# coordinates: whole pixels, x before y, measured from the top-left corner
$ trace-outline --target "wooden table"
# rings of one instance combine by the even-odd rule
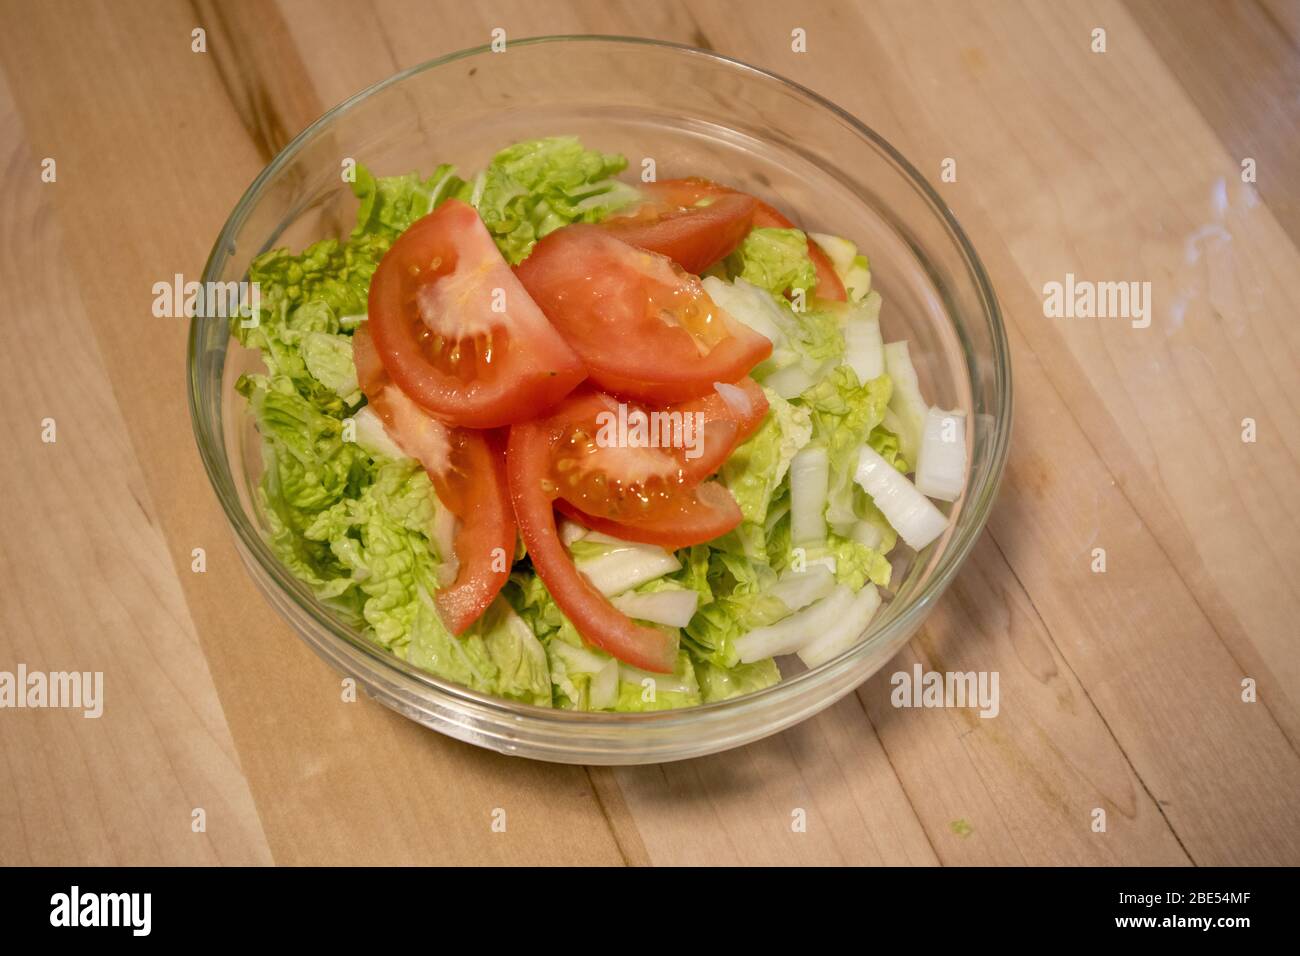
[[[1300,862],[1300,290],[1300,6],[1292,2],[868,3],[567,2],[3,2],[0,26],[0,265],[7,330],[0,358],[7,399],[0,442],[0,668],[104,670],[105,716],[91,721],[61,710],[0,712],[0,863],[480,863],[1295,864]],[[184,396],[184,322],[151,317],[152,283],[179,273],[195,278],[225,215],[263,163],[327,106],[402,67],[486,40],[498,25],[511,37],[570,32],[643,34],[714,48],[786,74],[835,100],[884,134],[938,185],[988,265],[1007,316],[1016,376],[1016,434],[1001,498],[974,556],[922,631],[890,667],[822,716],[743,750],[686,763],[627,769],[566,768],[501,757],[427,732],[368,701],[342,702],[339,681],[273,614],[242,569],[193,447]],[[1069,273],[1095,280],[1150,280],[1155,318],[1145,331],[1118,321],[1044,318],[1041,289]],[[919,663],[933,670],[998,670],[1001,715],[890,707],[888,673]],[[791,52],[793,28],[806,29],[808,53]],[[939,182],[943,159],[956,158],[957,181]],[[191,30],[202,26],[208,51],[191,52]],[[190,570],[195,547],[206,549],[207,571]],[[1106,30],[1106,52],[1092,51],[1094,27]],[[44,419],[55,419],[57,442],[42,442]],[[1106,573],[1091,570],[1097,547],[1106,549]],[[1255,420],[1256,441],[1242,441],[1243,419]]]

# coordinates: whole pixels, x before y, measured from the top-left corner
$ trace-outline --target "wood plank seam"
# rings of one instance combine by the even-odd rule
[[[1112,728],[1105,714],[1093,699],[1086,685],[1075,671],[1067,656],[1057,642],[1045,620],[1039,612],[1031,594],[1021,581],[1017,572],[991,529],[985,529],[991,542],[1001,555],[1008,568],[1028,600],[1044,633],[1055,649],[1059,657],[1082,692],[1086,701],[1103,725],[1112,742],[1123,758],[1133,775],[1139,782],[1179,846],[1193,865],[1199,865],[1184,843],[1178,829],[1167,816],[1160,800],[1156,797]]]
[[[918,823],[930,849],[936,859],[942,862],[943,858],[931,835],[925,819],[914,803],[905,778],[896,768],[890,749],[879,733],[872,719],[862,696],[865,692],[865,683],[854,689],[853,694],[867,724],[876,736],[888,765],[898,782]],[[882,671],[888,669],[895,657],[883,667]]]

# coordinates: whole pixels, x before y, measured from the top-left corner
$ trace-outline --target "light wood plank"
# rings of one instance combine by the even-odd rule
[[[270,853],[164,540],[143,472],[117,403],[81,296],[66,274],[63,231],[53,212],[69,169],[56,165],[56,182],[41,181],[43,154],[33,152],[14,108],[8,84],[0,77],[0,286],[6,290],[6,344],[0,351],[0,375],[9,386],[0,464],[5,532],[0,538],[0,578],[6,582],[0,609],[0,670],[102,672],[102,716],[93,719],[71,710],[5,710],[0,716],[0,864],[269,864]],[[53,419],[53,443],[43,442],[44,420]],[[194,809],[203,810],[203,831],[193,831]]]
[[[1293,242],[1300,242],[1300,196],[1295,188],[1296,161],[1295,146],[1300,140],[1300,112],[1295,103],[1300,81],[1300,4],[1289,2],[1232,2],[1228,0],[1177,2],[1170,0],[1126,0],[1125,7],[1222,143],[1228,155],[1238,161],[1249,156],[1258,164],[1257,190]]]

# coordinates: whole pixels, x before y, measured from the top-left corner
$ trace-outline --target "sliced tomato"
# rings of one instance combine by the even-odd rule
[[[693,457],[682,456],[682,478],[688,485],[701,481],[715,473],[725,462],[738,445],[750,437],[761,425],[768,411],[769,403],[761,387],[751,378],[746,378],[732,385],[740,394],[730,393],[725,397],[717,382],[711,394],[673,406],[670,410],[685,414],[699,413],[703,415],[704,438],[700,455]]]
[[[649,415],[666,413],[684,422],[686,415],[699,415],[697,428],[703,439],[696,448],[672,448],[677,466],[676,479],[679,491],[661,508],[646,508],[641,517],[625,508],[616,509],[617,520],[585,512],[562,497],[556,500],[556,509],[588,528],[628,540],[660,545],[671,550],[713,540],[736,527],[743,517],[731,494],[716,484],[699,484],[719,470],[733,451],[759,428],[770,406],[761,387],[749,377],[732,386],[736,393],[717,388],[708,396],[660,409],[638,409]],[[600,454],[617,455],[626,463],[631,449],[600,450],[582,465],[573,467],[570,472],[593,472],[601,468]],[[612,479],[606,463],[599,486],[607,493],[621,484]],[[556,462],[557,466],[565,451],[573,449],[573,441],[561,442]],[[558,494],[564,494],[564,474],[555,475]],[[668,470],[662,467],[648,469],[646,473],[661,477]],[[609,406],[601,403],[598,410],[609,411]],[[614,470],[616,475],[626,472],[626,467]],[[645,495],[644,486],[636,490]]]
[[[646,518],[671,511],[673,500],[684,487],[681,462],[673,449],[625,444],[618,430],[619,403],[609,395],[584,389],[561,404],[546,423],[551,443],[548,454],[547,475],[553,497],[566,499],[579,509],[613,521]],[[642,410],[624,405],[623,412],[628,419]]]
[[[757,203],[752,197],[737,193],[719,197],[705,206],[644,203],[631,215],[613,217],[600,226],[631,245],[671,258],[688,272],[699,274],[735,250],[750,230]]]
[[[577,224],[556,230],[541,240],[516,270],[522,284],[587,367],[591,380],[605,389],[630,398],[662,404],[707,395],[715,382],[736,382],[771,354],[771,342],[732,318],[712,301],[699,281],[665,256],[632,247],[598,226]]]
[[[709,205],[716,205],[724,197],[746,194],[712,181],[695,177],[646,184],[641,190],[648,200],[643,206],[657,216],[666,216],[666,211],[674,209],[708,209],[709,206],[698,207],[697,203],[712,200]],[[830,259],[815,241],[808,238],[809,255],[817,274],[817,284],[813,293],[818,298],[836,301],[847,301],[845,289]],[[772,206],[756,198],[751,222],[753,228],[797,228],[793,222]],[[638,209],[633,215],[643,215]]]
[[[530,418],[559,401],[585,377],[584,366],[521,286],[472,206],[450,199],[402,233],[382,259],[371,281],[368,304],[369,325],[377,353],[389,377],[414,401],[445,423],[474,428],[495,427]]]
[[[721,467],[738,444],[755,431],[767,410],[766,399],[758,385],[747,379],[730,402],[718,395],[655,409],[627,403],[585,387],[566,399],[552,414],[549,425],[553,439],[550,470],[555,496],[593,517],[653,530],[655,543],[675,543],[704,534],[688,526],[704,527],[704,510],[711,510],[716,524],[740,515],[715,496],[696,501],[693,490]],[[708,540],[730,530],[732,524],[698,540]]]
[[[558,536],[553,505],[555,486],[550,474],[553,432],[549,421],[518,424],[510,429],[507,459],[510,494],[521,533],[536,572],[559,607],[587,641],[630,664],[654,672],[670,673],[675,669],[677,642],[669,631],[637,624],[616,608],[578,570]]]
[[[505,471],[504,449],[505,435],[498,431],[483,432],[456,428],[452,433],[449,448],[450,468],[431,478],[439,498],[458,519],[453,544],[458,564],[457,575],[451,585],[438,590],[434,601],[452,634],[460,635],[482,615],[508,579],[514,558],[516,530]]]
[[[726,488],[715,482],[705,482],[675,496],[667,510],[662,509],[651,518],[618,522],[584,512],[563,499],[557,499],[555,506],[558,511],[586,527],[625,540],[653,544],[672,550],[712,541],[737,527],[744,518],[739,506]]]
[[[508,579],[515,549],[516,531],[505,472],[504,437],[500,431],[482,431],[446,426],[431,415],[385,377],[368,330],[362,327],[354,336],[354,353],[359,379],[368,399],[398,446],[426,469],[440,502],[458,519],[453,544],[457,567],[454,582],[437,592],[434,600],[448,629],[459,636],[483,613]]]
[[[352,339],[354,364],[356,368],[359,386],[371,402],[390,381],[384,368],[369,330],[368,324],[359,327],[355,332]]]

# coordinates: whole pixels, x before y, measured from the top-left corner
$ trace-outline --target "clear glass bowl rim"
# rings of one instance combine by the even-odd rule
[[[697,725],[735,721],[811,690],[810,684],[829,684],[880,645],[910,634],[949,585],[982,531],[996,496],[1008,452],[1012,420],[1012,387],[1009,348],[1001,311],[991,283],[974,248],[946,204],[914,166],[885,139],[842,108],[801,84],[732,57],[679,43],[641,37],[590,34],[540,36],[509,41],[512,47],[572,43],[611,43],[662,48],[688,56],[705,58],[780,85],[843,121],[887,157],[921,195],[956,243],[982,301],[993,347],[994,387],[999,402],[988,468],[978,486],[967,490],[958,529],[924,587],[905,608],[872,635],[828,662],[753,694],[688,708],[640,713],[584,712],[545,708],[482,694],[419,670],[340,622],[318,605],[272,552],[241,506],[225,453],[224,435],[210,431],[199,407],[200,318],[192,318],[187,353],[187,394],[193,430],[204,467],[230,524],[246,551],[275,586],[290,596],[329,635],[364,653],[382,667],[417,683],[442,705],[461,709],[481,719],[531,724],[539,731],[547,725],[609,729],[649,725],[665,731],[675,725]],[[491,51],[490,43],[424,61],[376,83],[332,107],[292,139],[254,179],[228,217],[205,263],[202,282],[216,281],[223,257],[268,182],[335,119],[387,88],[426,71]],[[976,364],[958,327],[968,371],[975,380]]]

